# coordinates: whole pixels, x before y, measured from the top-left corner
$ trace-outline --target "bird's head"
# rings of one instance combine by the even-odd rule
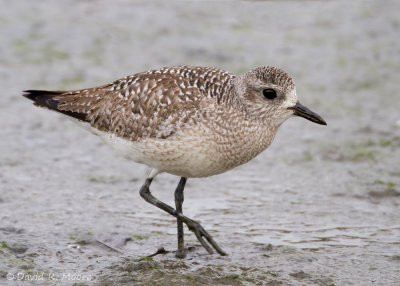
[[[247,112],[256,117],[270,122],[277,127],[293,115],[302,117],[313,122],[324,125],[327,124],[322,117],[307,108],[300,103],[297,97],[295,84],[292,78],[286,72],[279,68],[273,67],[259,67],[237,78],[236,83],[236,91],[240,98],[242,103],[245,107]]]

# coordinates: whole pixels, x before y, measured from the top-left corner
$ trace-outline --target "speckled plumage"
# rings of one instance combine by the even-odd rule
[[[212,248],[222,255],[227,255],[199,223],[182,214],[183,192],[188,177],[206,177],[222,173],[247,162],[256,156],[270,145],[279,126],[292,115],[298,115],[320,124],[327,124],[320,116],[298,103],[294,82],[288,74],[282,70],[274,67],[261,67],[237,77],[223,70],[201,67],[182,66],[149,71],[129,76],[103,86],[82,90],[63,92],[32,90],[26,91],[24,96],[34,101],[36,105],[49,108],[76,119],[92,132],[98,135],[121,153],[136,162],[148,165],[152,170],[140,190],[140,195],[149,203],[177,218],[178,244],[177,257],[183,258],[185,254],[183,230],[183,222],[194,233],[201,244],[209,253],[213,253]],[[152,195],[149,189],[153,179],[161,171],[182,177],[175,191],[175,208],[163,203]]]
[[[238,77],[219,69],[200,67],[181,66],[149,71],[125,77],[109,84],[94,88],[58,93],[50,98],[57,103],[56,109],[69,115],[79,115],[79,119],[90,124],[91,130],[132,160],[145,164],[160,171],[186,177],[203,177],[221,173],[249,161],[266,148],[271,142],[279,125],[272,120],[276,106],[268,106],[265,99],[254,91],[260,86],[267,84],[280,88],[285,95],[281,100],[286,100],[290,94],[295,98],[295,85],[290,76],[282,70],[274,67],[261,67]]]

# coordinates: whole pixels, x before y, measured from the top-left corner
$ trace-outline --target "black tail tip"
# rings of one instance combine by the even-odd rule
[[[56,91],[35,90],[25,90],[22,95],[27,98],[33,101],[35,105],[52,109],[57,110],[57,108],[58,102],[52,98],[54,97],[54,96],[62,94],[64,92]]]
[[[24,90],[22,95],[27,98],[31,100],[35,101],[35,99],[39,94],[37,90]]]
[[[44,98],[42,97],[50,98],[56,95],[62,94],[64,92],[59,91],[55,91],[37,90],[24,90],[22,95],[27,98],[31,100],[35,101],[39,98]]]
[[[53,97],[67,93],[63,91],[56,91],[34,90],[24,90],[22,95],[27,98],[33,101],[36,106],[47,108],[64,114],[82,121],[87,121],[85,113],[82,113],[65,110],[60,110],[58,107],[59,101]]]

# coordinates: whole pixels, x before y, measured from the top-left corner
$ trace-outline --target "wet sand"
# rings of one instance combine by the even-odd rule
[[[202,3],[174,2],[168,5],[162,2],[96,1],[9,1],[0,12],[0,87],[0,285],[400,285],[400,104],[398,90],[400,43],[398,39],[400,5],[398,1],[384,1],[321,2],[315,1],[283,2],[206,2]],[[75,89],[104,84],[120,77],[152,68],[181,64],[216,66],[239,74],[257,66],[274,65],[284,68],[295,78],[300,101],[325,117],[329,125],[324,128],[299,118],[291,119],[283,125],[271,147],[251,162],[228,173],[210,178],[189,180],[185,194],[184,212],[188,216],[200,221],[230,256],[209,255],[201,248],[194,235],[186,230],[186,240],[191,250],[185,260],[176,259],[176,220],[141,200],[138,192],[146,173],[146,168],[119,157],[99,140],[64,117],[35,107],[20,95],[23,89]],[[173,190],[180,179],[163,173],[154,182],[152,190],[163,201],[173,204]],[[142,257],[153,253],[160,247],[164,247],[169,253],[138,261]]]

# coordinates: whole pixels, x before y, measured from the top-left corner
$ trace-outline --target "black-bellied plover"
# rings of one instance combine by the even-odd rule
[[[301,116],[315,123],[327,125],[322,118],[299,103],[293,79],[284,70],[274,67],[259,67],[238,77],[223,70],[204,67],[179,66],[153,70],[129,76],[99,87],[70,91],[26,90],[24,96],[34,101],[35,105],[57,111],[75,119],[133,161],[144,164],[152,168],[139,193],[147,201],[177,218],[178,238],[177,257],[184,257],[183,222],[194,233],[201,244],[209,253],[213,253],[213,249],[223,256],[225,253],[199,223],[183,215],[182,208],[184,197],[183,192],[187,178],[207,177],[228,171],[251,160],[270,145],[280,125],[293,115]],[[154,177],[163,172],[182,177],[175,191],[175,209],[159,200],[152,195],[149,188]]]

